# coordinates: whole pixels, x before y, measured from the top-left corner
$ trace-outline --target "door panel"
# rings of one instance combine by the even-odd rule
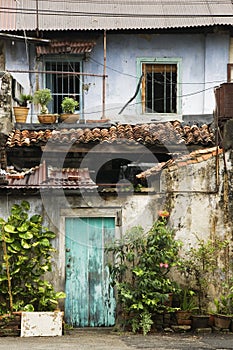
[[[114,313],[115,309],[115,302],[113,294],[113,290],[109,283],[109,278],[108,269],[105,265],[104,256],[104,243],[115,237],[115,218],[66,218],[66,293],[65,312],[66,322],[74,327],[99,326],[110,326],[114,325],[115,321]]]

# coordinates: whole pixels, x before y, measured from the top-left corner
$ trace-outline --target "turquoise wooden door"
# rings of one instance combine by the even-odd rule
[[[89,218],[84,217],[80,218],[66,218],[66,285],[65,316],[66,322],[74,327],[84,327],[113,326],[115,322],[115,301],[112,287],[110,286],[108,269],[105,263],[104,244],[115,236],[115,218]]]

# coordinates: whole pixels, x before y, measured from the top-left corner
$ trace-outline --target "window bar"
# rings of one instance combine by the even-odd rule
[[[56,111],[60,110],[59,109],[58,102],[57,94],[58,96],[58,85],[59,83],[58,78],[58,74],[55,75],[56,82],[56,86],[57,92],[54,92],[55,95],[56,93]],[[56,65],[56,71],[58,67],[57,66],[57,62]]]
[[[164,67],[164,111],[162,112],[166,113],[166,101],[167,103],[166,98],[166,64]]]
[[[173,112],[173,105],[172,107],[173,99],[173,84],[172,77],[173,79],[172,70],[172,65],[170,65],[170,113]]]
[[[155,102],[154,87],[155,82],[154,77],[154,66],[152,66],[151,75],[152,73],[151,80],[151,98],[150,96],[151,100],[151,111],[154,112],[155,112]]]

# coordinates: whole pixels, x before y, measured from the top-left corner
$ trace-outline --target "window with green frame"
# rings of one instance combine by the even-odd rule
[[[180,77],[180,59],[176,59],[168,60],[160,58],[162,59],[139,59],[140,67],[140,73],[143,73],[143,76],[141,88],[141,93],[142,113],[178,114],[180,110],[180,103],[179,96],[181,96],[180,87]]]
[[[80,109],[82,102],[81,90],[82,83],[81,79],[81,75],[75,73],[81,72],[82,66],[80,60],[72,60],[70,57],[69,61],[63,61],[58,58],[51,58],[47,57],[45,63],[45,69],[48,73],[45,74],[45,86],[51,90],[53,99],[51,107],[51,111],[54,113],[61,113],[61,102],[65,96],[72,97],[78,101],[79,103],[78,109]]]

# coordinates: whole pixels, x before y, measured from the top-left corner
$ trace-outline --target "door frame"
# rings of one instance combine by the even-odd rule
[[[61,282],[64,290],[65,287],[66,271],[66,264],[65,247],[66,239],[65,222],[66,218],[77,218],[86,217],[93,218],[97,217],[102,218],[112,217],[115,218],[115,239],[120,239],[122,235],[122,207],[113,207],[115,208],[109,207],[101,208],[79,207],[81,208],[60,209],[60,227],[59,244],[57,248],[58,252],[59,270],[59,274],[61,277]]]

